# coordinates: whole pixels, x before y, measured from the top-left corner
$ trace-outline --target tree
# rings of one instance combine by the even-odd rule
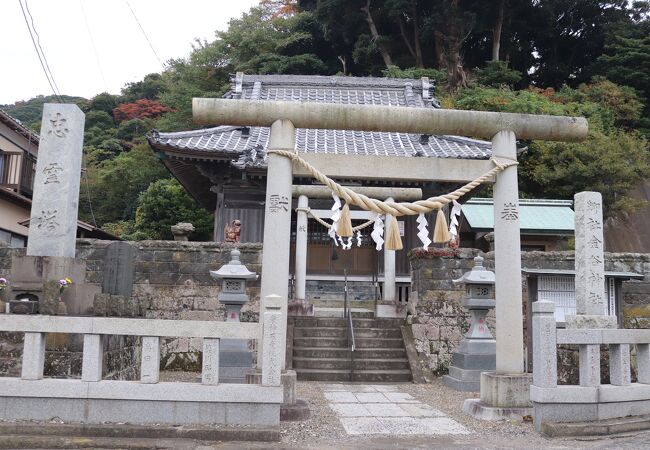
[[[191,237],[195,240],[212,240],[213,216],[199,206],[175,179],[164,179],[152,183],[139,197],[135,225],[136,233],[143,233],[154,239],[172,239],[170,227],[179,222],[189,222],[194,225],[195,231]]]
[[[85,116],[85,127],[86,129],[94,127],[97,127],[102,130],[113,128],[115,124],[111,115],[104,111],[100,110],[92,110],[87,112]]]
[[[113,158],[94,164],[88,164],[87,172],[89,187],[95,218],[99,224],[134,219],[139,195],[144,190],[154,181],[169,177],[169,173],[157,159],[147,144],[142,143],[134,146],[130,151],[123,152]],[[83,196],[80,202],[80,213],[85,220],[90,220],[90,208]]]
[[[90,100],[84,111],[102,111],[108,114],[112,117],[113,115],[113,109],[116,107],[120,100],[119,97],[105,92],[97,95]]]
[[[641,100],[646,107],[640,125],[645,135],[650,137],[650,19],[627,27],[613,29],[611,33],[607,36],[603,54],[597,60],[592,69],[604,75],[610,80],[616,83],[634,88],[638,93]]]
[[[153,73],[146,75],[142,81],[127,83],[121,91],[122,97],[125,102],[133,102],[140,99],[156,100],[166,89],[166,83],[161,74],[157,73]]]
[[[602,94],[607,85],[612,93],[619,92],[631,102],[636,101],[631,92],[615,85],[603,84],[603,80],[597,80],[593,85],[585,85],[575,90],[567,87],[558,92],[552,89],[532,89],[517,91],[505,88],[500,89],[480,87],[462,90],[455,100],[456,108],[536,114],[583,116],[588,119],[590,131],[587,140],[577,143],[534,141],[526,142],[528,149],[520,159],[520,181],[523,194],[538,198],[560,198],[571,199],[576,192],[595,189],[603,194],[604,212],[607,217],[629,211],[638,205],[627,195],[630,190],[650,175],[650,160],[647,149],[649,143],[637,133],[617,128],[617,119],[625,109],[621,107],[621,98]]]
[[[119,105],[113,109],[113,114],[115,121],[119,123],[123,121],[134,119],[138,119],[155,118],[173,110],[157,101],[146,99],[140,99],[130,103],[124,103]]]

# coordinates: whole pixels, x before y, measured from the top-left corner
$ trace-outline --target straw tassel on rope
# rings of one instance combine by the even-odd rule
[[[388,215],[386,223],[387,230],[387,234],[385,244],[385,248],[388,250],[402,250],[403,247],[399,229],[396,217],[392,215]]]
[[[449,232],[445,215],[441,208],[439,209],[437,215],[433,238],[433,243],[446,243],[450,241],[451,237]]]
[[[353,237],[353,230],[351,220],[351,216],[349,206],[347,202],[346,202],[341,211],[341,214],[338,222],[336,231],[339,236],[344,237]]]

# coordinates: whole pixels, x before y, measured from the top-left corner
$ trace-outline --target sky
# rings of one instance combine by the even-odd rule
[[[140,81],[146,74],[163,71],[160,61],[189,56],[195,38],[211,41],[215,39],[215,30],[226,30],[230,19],[238,18],[260,0],[0,0],[0,104],[9,104],[41,95],[52,95],[52,90],[42,69],[21,10],[21,4],[29,8],[49,67],[61,94],[90,98],[101,92],[117,94],[126,83]],[[138,20],[151,44],[153,51],[137,22]]]

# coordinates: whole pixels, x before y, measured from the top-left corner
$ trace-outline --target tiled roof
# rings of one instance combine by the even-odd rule
[[[419,108],[439,107],[431,92],[433,88],[427,80],[322,76],[266,75],[246,75],[238,74],[233,79],[232,89],[224,97],[231,98],[349,104],[381,105],[388,106],[392,105]],[[297,129],[296,134],[296,150],[313,153],[324,153],[413,157],[413,156],[479,159],[488,159],[491,154],[491,143],[456,136],[432,136],[415,134],[312,129]],[[269,129],[262,127],[247,128],[227,126],[220,126],[215,128],[175,133],[154,133],[148,137],[153,146],[197,153],[207,152],[230,157],[237,160],[232,163],[238,167],[265,167],[264,156],[269,136]]]
[[[39,135],[31,130],[25,126],[17,119],[16,119],[3,110],[0,110],[0,123],[4,124],[24,137],[30,141],[38,144],[39,140]]]

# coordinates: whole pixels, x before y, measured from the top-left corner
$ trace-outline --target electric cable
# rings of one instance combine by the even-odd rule
[[[101,63],[98,54],[93,37],[89,24],[85,11],[82,0],[79,0],[79,2],[83,18],[85,23],[89,38],[94,54],[95,58],[100,74],[102,78],[105,92],[108,92],[108,87]]]
[[[38,57],[42,68],[48,82],[54,94],[57,98],[60,103],[63,103],[61,96],[55,88],[55,84],[53,79],[50,79],[50,73],[49,75],[43,60],[45,55],[43,53],[43,57],[41,57],[41,53],[39,52],[38,47],[31,28],[26,14],[25,9],[21,0],[18,0],[26,24],[33,44]],[[33,24],[33,18],[32,21]]]
[[[158,61],[164,70],[164,65],[154,48],[145,31],[137,17],[128,0],[125,0],[125,1],[135,20],[143,34],[151,49]]]

